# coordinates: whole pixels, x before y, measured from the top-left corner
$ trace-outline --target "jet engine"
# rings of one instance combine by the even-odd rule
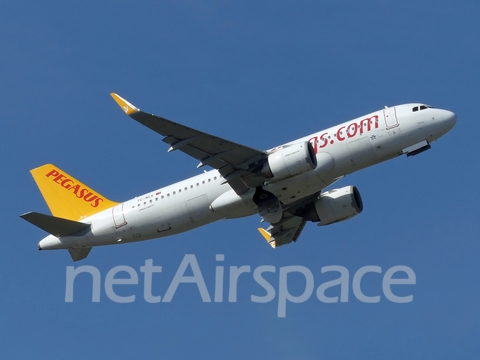
[[[317,161],[314,149],[311,143],[307,141],[285,146],[269,155],[267,162],[263,165],[262,172],[263,175],[268,178],[272,178],[277,181],[310,171],[317,167]]]
[[[338,189],[334,189],[321,194],[314,204],[314,210],[311,214],[310,219],[315,222],[318,222],[317,226],[323,226],[349,219],[361,213],[363,209],[363,204],[362,199],[358,190],[355,186],[348,186]]]

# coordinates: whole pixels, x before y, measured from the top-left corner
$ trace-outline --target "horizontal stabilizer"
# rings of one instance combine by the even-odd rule
[[[83,223],[56,217],[35,212],[30,212],[20,216],[20,217],[36,226],[57,237],[60,237],[74,234],[86,229],[90,227],[90,224]]]
[[[86,248],[69,248],[68,250],[74,262],[81,260],[87,257],[89,253],[92,248],[90,247]]]

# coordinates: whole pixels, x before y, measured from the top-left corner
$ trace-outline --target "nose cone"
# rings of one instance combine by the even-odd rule
[[[450,130],[455,126],[457,122],[457,118],[456,114],[450,111],[446,110],[445,111],[445,122],[448,127],[448,130]]]

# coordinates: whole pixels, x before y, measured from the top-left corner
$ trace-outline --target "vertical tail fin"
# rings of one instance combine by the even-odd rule
[[[30,171],[45,200],[50,210],[54,216],[76,221],[111,207],[118,204],[109,200],[55,166],[51,164],[47,164]]]

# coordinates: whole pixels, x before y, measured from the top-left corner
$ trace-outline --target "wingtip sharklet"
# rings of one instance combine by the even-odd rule
[[[140,111],[140,109],[139,109],[129,102],[121,97],[117,94],[112,92],[110,95],[112,96],[112,97],[127,115],[130,115],[136,112]]]

